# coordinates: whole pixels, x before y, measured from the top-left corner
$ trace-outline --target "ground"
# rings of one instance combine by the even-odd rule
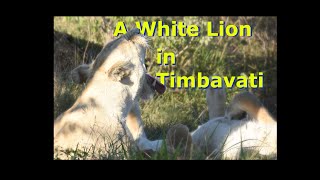
[[[176,74],[189,76],[202,72],[206,75],[217,74],[227,76],[262,72],[266,75],[263,89],[247,89],[258,96],[275,118],[277,117],[277,17],[272,17],[54,17],[54,119],[73,104],[85,86],[79,85],[72,82],[69,76],[72,69],[83,63],[89,63],[96,57],[105,43],[115,38],[112,34],[117,21],[125,21],[128,29],[134,28],[134,21],[145,21],[161,20],[166,24],[170,24],[172,20],[182,21],[188,24],[196,24],[202,28],[208,21],[217,22],[223,19],[226,23],[239,24],[249,23],[253,28],[253,37],[232,37],[216,38],[204,36],[195,37],[170,37],[162,38],[155,36],[149,38],[150,47],[147,51],[146,59],[146,65],[149,73],[154,76],[158,72],[168,72],[175,71]],[[143,121],[147,137],[153,140],[163,138],[170,127],[175,124],[180,123],[187,125],[191,131],[208,120],[208,113],[205,96],[205,90],[195,89],[176,89],[168,88],[164,94],[155,96],[152,100],[140,102]],[[102,155],[97,159],[176,159],[167,154],[164,147],[160,153],[149,153],[125,152],[120,155]],[[157,48],[161,48],[165,51],[170,51],[176,54],[176,65],[160,66],[156,64]],[[70,159],[85,159],[87,154],[72,150],[69,154]],[[259,156],[254,153],[242,154],[241,159],[263,159],[268,158]],[[242,90],[235,88],[227,90],[228,100],[236,93]],[[208,159],[204,156],[200,156],[196,159]]]

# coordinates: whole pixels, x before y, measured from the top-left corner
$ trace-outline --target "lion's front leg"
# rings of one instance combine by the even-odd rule
[[[151,141],[147,138],[145,133],[144,130],[143,123],[142,121],[140,108],[138,103],[136,103],[132,108],[127,117],[126,121],[126,125],[131,135],[133,140],[136,144],[139,150],[144,151],[149,150],[158,151],[160,148],[162,144],[162,140]]]
[[[133,106],[126,119],[126,125],[128,129],[130,134],[131,134],[134,141],[138,139],[140,137],[144,137],[146,136],[144,131],[143,126],[141,115],[140,108],[137,102]]]

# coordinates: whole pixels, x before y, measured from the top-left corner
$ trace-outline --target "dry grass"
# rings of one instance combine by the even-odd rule
[[[240,75],[240,73],[246,73],[262,71],[265,75],[265,88],[260,90],[248,89],[258,96],[275,117],[277,113],[277,64],[277,19],[272,17],[176,17],[177,21],[182,20],[187,24],[194,24],[203,25],[208,21],[216,22],[220,19],[232,24],[249,23],[254,27],[253,36],[249,38],[210,38],[203,36],[196,38],[185,37],[187,38],[170,37],[166,38],[150,37],[150,48],[147,53],[147,64],[149,72],[154,75],[158,72],[169,72],[173,70],[180,75],[194,75],[198,72],[208,75],[216,74],[227,75]],[[77,85],[70,80],[69,74],[72,69],[83,63],[88,63],[92,61],[106,42],[113,39],[112,34],[116,22],[120,20],[127,22],[127,28],[130,29],[133,22],[147,20],[162,20],[166,23],[170,23],[173,18],[169,17],[54,17],[54,119],[73,104],[83,89],[83,85]],[[141,102],[142,116],[148,138],[153,139],[163,138],[169,127],[175,124],[180,123],[187,125],[191,131],[208,120],[208,114],[204,90],[192,89],[169,89],[162,96],[156,96],[152,101]],[[102,156],[97,159],[175,159],[175,157],[169,157],[164,146],[162,151],[153,155],[131,151],[125,152],[117,158],[111,154]],[[156,66],[156,50],[159,46],[179,54],[176,58],[177,66]],[[86,153],[69,151],[70,159],[86,159]],[[264,159],[266,158],[250,154],[241,156],[241,159]],[[227,91],[229,100],[239,89],[232,89]],[[197,159],[206,159],[202,155]]]

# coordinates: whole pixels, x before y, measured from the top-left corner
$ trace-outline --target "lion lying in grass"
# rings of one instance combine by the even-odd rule
[[[155,151],[158,149],[161,142],[148,140],[144,132],[138,100],[141,98],[150,98],[156,91],[161,94],[165,92],[165,86],[160,83],[153,77],[146,73],[146,69],[144,64],[146,49],[148,45],[144,36],[140,35],[138,29],[133,29],[121,37],[111,42],[105,46],[91,65],[81,65],[72,72],[72,76],[75,82],[80,83],[87,81],[87,85],[85,89],[76,101],[73,106],[56,118],[54,122],[54,141],[55,155],[61,156],[61,151],[68,149],[76,149],[95,152],[103,150],[105,153],[116,149],[123,148],[122,145],[135,146],[140,150],[147,150],[151,149]]]
[[[142,151],[147,150],[159,151],[163,141],[159,140],[153,141],[148,140],[144,132],[138,100],[142,98],[146,99],[151,97],[155,91],[161,94],[165,92],[165,87],[154,78],[146,73],[144,62],[147,45],[146,39],[140,35],[138,29],[134,29],[123,36],[107,44],[98,55],[95,61],[89,65],[82,65],[72,71],[72,77],[75,83],[87,82],[87,86],[72,107],[60,115],[54,122],[54,140],[55,154],[60,155],[63,149],[76,149],[95,152],[103,150],[102,154],[117,151],[125,144],[129,147],[133,145]],[[189,159],[192,153],[203,153],[213,159],[238,159],[242,151],[253,149],[264,155],[277,155],[277,123],[269,114],[256,97],[247,92],[236,95],[228,108],[225,107],[226,98],[224,89],[207,89],[207,96],[210,121],[200,126],[190,134],[188,127],[181,125],[174,126],[167,132],[166,143],[169,153],[173,153],[178,149],[182,149],[183,154],[177,159]],[[247,113],[250,117],[241,117],[242,113]]]
[[[203,153],[209,159],[239,159],[242,153],[249,152],[254,152],[260,155],[266,155],[270,158],[276,158],[277,154],[277,123],[271,116],[267,110],[253,94],[248,92],[237,94],[233,99],[228,108],[226,108],[226,93],[225,89],[215,89],[209,88],[207,91],[207,100],[210,120],[204,124],[200,126],[190,134],[189,129],[185,126],[180,124],[173,126],[168,132],[166,141],[169,152],[172,153],[179,147],[182,151],[182,155],[178,158],[183,159],[188,159],[195,154]],[[244,113],[246,113],[247,117],[243,117]]]

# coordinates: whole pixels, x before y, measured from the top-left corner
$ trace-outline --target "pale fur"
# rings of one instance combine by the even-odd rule
[[[210,120],[196,129],[193,133],[188,134],[189,130],[181,125],[171,127],[167,135],[167,141],[176,141],[182,139],[188,139],[188,142],[192,142],[192,146],[187,145],[185,141],[182,145],[186,152],[194,151],[193,153],[203,153],[208,159],[239,159],[242,149],[243,151],[252,150],[262,155],[267,155],[272,158],[277,156],[277,122],[272,117],[267,110],[254,95],[248,92],[240,93],[235,96],[227,109],[226,106],[226,93],[225,87],[221,89],[207,89],[206,99],[207,98]],[[249,115],[241,119],[236,119],[244,112]],[[175,148],[175,145],[166,143],[170,151]],[[190,152],[188,155],[193,155]]]
[[[54,125],[55,147],[70,148],[75,148],[79,145],[85,148],[89,148],[93,146],[97,148],[105,147],[105,144],[111,141],[122,141],[126,143],[133,143],[141,150],[149,150],[158,151],[163,142],[162,140],[152,141],[148,140],[144,132],[138,100],[141,97],[150,97],[154,92],[145,81],[144,75],[146,72],[144,64],[145,49],[147,45],[146,39],[137,34],[137,30],[132,30],[122,37],[106,45],[97,58],[95,62],[90,65],[84,65],[76,69],[72,73],[72,78],[76,83],[80,83],[84,82],[88,79],[87,87],[72,107],[57,118]],[[206,96],[208,105],[210,121],[200,126],[190,134],[189,130],[186,126],[182,125],[173,126],[167,133],[167,145],[170,154],[182,143],[182,147],[185,151],[182,159],[188,158],[191,153],[191,148],[194,147],[194,150],[203,152],[212,157],[217,157],[225,159],[238,159],[240,155],[241,149],[253,149],[264,155],[276,155],[277,151],[277,123],[259,101],[251,93],[242,93],[234,97],[229,107],[226,110],[226,96],[225,88],[216,90],[209,88]],[[237,119],[243,111],[249,115],[243,119]],[[77,75],[84,77],[77,77]]]
[[[144,64],[145,54],[147,42],[144,36],[138,34],[140,30],[134,29],[123,36],[107,44],[98,55],[94,63],[90,65],[84,65],[76,69],[72,73],[73,79],[78,83],[86,82],[82,79],[87,79],[87,85],[85,89],[70,109],[60,115],[54,122],[54,141],[55,153],[59,153],[61,150],[70,149],[89,149],[94,147],[97,152],[99,150],[110,151],[111,145],[116,146],[123,144],[130,146],[134,144],[141,150],[146,150],[150,149],[155,150],[159,149],[159,141],[150,141],[146,138],[143,127],[138,101],[142,95],[149,97],[154,93],[147,84],[145,76],[146,70]],[[130,113],[136,117],[129,116],[130,121],[125,121]],[[76,74],[84,76],[84,78],[77,78]]]
[[[192,139],[193,143],[208,154],[215,158],[232,159],[238,159],[242,150],[252,150],[257,151],[262,155],[276,156],[277,152],[277,123],[265,108],[254,95],[248,92],[244,92],[236,95],[230,105],[226,110],[225,116],[219,117],[218,116],[214,117],[206,123],[198,127],[192,134]],[[213,91],[213,96],[207,96],[207,101],[214,101],[208,104],[209,112],[218,108],[213,108],[209,105],[216,104],[225,104],[221,102],[217,102],[217,100],[225,102],[224,93],[225,89],[215,90],[210,89],[207,91]],[[243,112],[247,112],[248,116],[242,119],[232,119]],[[214,112],[217,114],[221,114],[223,112]],[[214,96],[221,96],[218,98]]]
[[[215,117],[219,117],[224,116],[224,111],[226,107],[226,95],[225,86],[223,86],[222,89],[218,89],[208,88],[206,92],[206,98],[208,107],[209,115],[209,119],[213,119]]]

